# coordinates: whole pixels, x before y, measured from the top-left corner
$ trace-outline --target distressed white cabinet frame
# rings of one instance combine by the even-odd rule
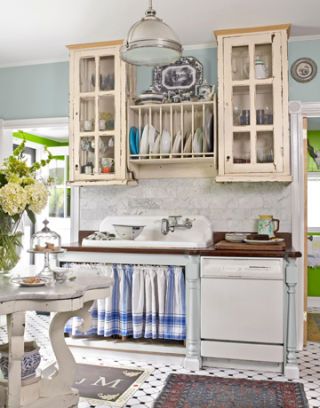
[[[127,77],[131,74],[131,68],[120,59],[120,48],[122,41],[115,41],[85,44],[73,45],[68,46],[70,54],[70,67],[69,71],[70,83],[69,109],[70,113],[70,180],[74,185],[113,184],[127,184],[129,176],[126,165],[127,126],[126,125],[126,104],[127,92],[129,95],[128,85],[129,81]],[[95,82],[99,84],[100,73],[99,69],[100,57],[114,57],[114,90],[106,91],[101,91],[97,85],[92,92],[80,92],[80,62],[81,58],[92,58],[95,62]],[[109,136],[113,137],[114,147],[114,172],[106,173],[100,172],[99,153],[100,136]],[[93,174],[86,174],[81,172],[80,151],[80,141],[81,135],[84,137],[92,137],[95,142],[95,154]],[[114,130],[99,131],[99,97],[108,96],[114,98]],[[87,136],[80,132],[80,98],[88,98],[94,100],[94,130],[90,131]]]
[[[218,72],[219,94],[219,156],[217,181],[250,181],[254,182],[263,181],[277,181],[290,182],[292,178],[290,172],[290,154],[288,116],[288,83],[287,74],[288,70],[287,41],[288,24],[278,26],[260,27],[249,29],[239,29],[223,30],[215,32],[218,43]],[[256,125],[256,94],[257,86],[267,86],[272,86],[273,114],[273,125]],[[235,126],[233,122],[233,90],[235,86],[248,87],[249,93],[250,124],[246,126]],[[255,46],[269,44],[272,48],[272,77],[264,79],[256,79],[254,62]],[[231,59],[233,46],[248,46],[248,55],[250,66],[248,79],[235,80],[232,76],[232,66]],[[257,132],[273,132],[273,163],[259,163],[256,156]],[[250,133],[250,163],[236,163],[232,160],[234,155],[233,142],[233,133],[246,133]]]
[[[303,130],[303,118],[311,118],[315,117],[320,118],[320,101],[312,102],[290,101],[289,104],[291,142],[292,175],[293,177],[293,182],[291,186],[291,194],[292,198],[291,202],[292,224],[292,246],[302,252],[303,257],[297,260],[298,273],[297,296],[297,346],[300,351],[303,347],[303,333],[304,311],[304,285],[303,281],[304,271],[304,258],[307,254],[304,254],[304,197],[304,151],[303,144],[305,136]]]

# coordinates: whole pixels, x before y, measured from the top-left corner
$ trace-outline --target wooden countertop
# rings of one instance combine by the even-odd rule
[[[293,258],[298,258],[302,256],[301,252],[295,250],[291,244],[291,233],[280,233],[276,236],[285,238],[286,244],[286,248],[280,251],[271,249],[267,251],[263,250],[254,250],[250,249],[250,245],[248,243],[248,250],[243,250],[215,249],[214,244],[212,246],[205,248],[113,248],[91,247],[82,246],[80,242],[62,246],[66,251],[81,252],[120,253],[152,254],[186,255],[197,256],[204,256],[251,257],[271,257],[284,258],[288,257]],[[218,242],[224,238],[225,232],[214,232],[214,243]],[[82,238],[89,235],[93,231],[81,231],[80,236],[80,241],[81,243]]]

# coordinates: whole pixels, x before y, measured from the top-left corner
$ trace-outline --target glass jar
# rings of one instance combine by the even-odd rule
[[[48,228],[49,220],[43,221],[44,227],[42,230],[32,235],[31,240],[31,250],[35,252],[53,252],[60,251],[61,247],[61,239],[60,235],[53,231]]]

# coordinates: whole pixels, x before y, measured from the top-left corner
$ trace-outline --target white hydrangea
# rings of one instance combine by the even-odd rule
[[[43,183],[37,181],[33,184],[29,185],[25,187],[25,190],[27,194],[27,202],[30,210],[35,213],[40,213],[45,207],[47,203],[48,197],[48,191],[46,187]]]
[[[16,183],[9,183],[0,188],[0,205],[3,211],[11,216],[15,215],[20,214],[25,210],[28,200],[27,193],[23,187]]]

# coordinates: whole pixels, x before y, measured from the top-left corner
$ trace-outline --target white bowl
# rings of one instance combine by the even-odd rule
[[[134,240],[142,231],[144,227],[144,224],[143,226],[139,225],[125,225],[113,224],[117,237],[121,239],[128,240]]]

